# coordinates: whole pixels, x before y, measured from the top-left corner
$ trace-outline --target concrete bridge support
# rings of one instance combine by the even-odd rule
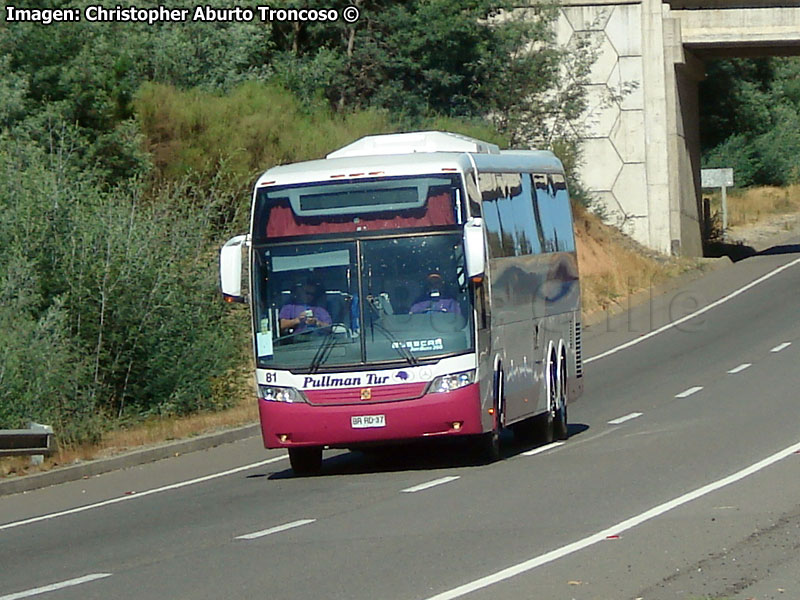
[[[571,44],[580,36],[590,36],[597,55],[587,91],[590,101],[589,116],[579,127],[578,135],[583,139],[585,164],[582,176],[608,220],[646,246],[663,253],[701,254],[697,185],[699,177],[699,158],[697,81],[702,75],[702,62],[684,53],[680,42],[679,23],[669,17],[669,8],[659,0],[645,0],[611,4],[589,1],[564,3],[558,25],[558,43]]]
[[[715,57],[792,54],[800,53],[800,0],[563,0],[556,32],[559,44],[571,44],[581,37],[592,39],[597,55],[587,89],[590,106],[586,119],[575,127],[583,142],[585,165],[581,175],[608,219],[645,246],[666,254],[698,255],[702,253],[699,173],[700,164],[698,84],[704,77],[704,58]]]

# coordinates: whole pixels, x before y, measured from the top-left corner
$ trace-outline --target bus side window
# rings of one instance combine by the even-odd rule
[[[527,174],[511,173],[481,173],[480,179],[483,202],[484,221],[487,231],[491,256],[495,258],[499,257],[518,256],[541,252],[541,238],[532,200],[532,190],[530,178]]]
[[[490,324],[490,316],[489,307],[487,301],[485,285],[483,282],[475,285],[474,289],[475,299],[475,304],[478,320],[478,329],[486,329]]]
[[[476,186],[475,175],[474,171],[469,171],[465,173],[464,178],[466,186],[469,208],[470,217],[482,217],[481,202],[481,194]]]
[[[555,195],[547,176],[543,174],[536,174],[533,176],[534,184],[534,189],[538,212],[541,222],[543,238],[543,250],[546,252],[555,252],[558,248],[558,242],[557,231],[555,225]]]
[[[545,247],[545,240],[536,192],[534,175],[527,173],[526,178],[528,182],[529,196],[529,201],[532,207],[534,220],[538,242],[538,252],[543,252]]]
[[[486,231],[487,241],[490,258],[500,258],[506,256],[506,249],[504,245],[504,232],[502,228],[501,220],[498,203],[500,195],[500,190],[496,175],[491,173],[481,173],[479,176],[480,190],[482,201],[482,210],[484,226]]]
[[[522,190],[520,175],[503,173],[495,175],[497,181],[499,197],[497,199],[497,206],[501,225],[504,256],[516,256],[525,254],[526,240],[523,232],[518,228],[520,216],[518,212],[519,206],[518,198]]]
[[[520,186],[517,193],[512,200],[514,206],[513,210],[515,219],[516,235],[519,244],[518,255],[542,253],[541,228],[535,209],[531,177],[527,174],[523,174],[520,178]]]
[[[554,191],[554,204],[553,219],[556,232],[557,242],[557,250],[570,252],[575,250],[575,243],[570,202],[565,179],[563,175],[556,174],[551,177],[551,186]]]

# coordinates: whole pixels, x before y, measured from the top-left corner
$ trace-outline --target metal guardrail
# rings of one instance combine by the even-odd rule
[[[31,423],[30,429],[0,429],[0,456],[25,455],[49,455],[55,451],[55,440],[52,427],[35,423]]]

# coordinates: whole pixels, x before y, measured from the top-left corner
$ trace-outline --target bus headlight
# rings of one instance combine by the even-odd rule
[[[304,395],[295,388],[266,385],[259,384],[259,397],[267,401],[291,403],[306,402]]]
[[[452,391],[464,387],[473,383],[475,378],[475,369],[467,371],[437,377],[429,384],[428,393],[439,393]]]

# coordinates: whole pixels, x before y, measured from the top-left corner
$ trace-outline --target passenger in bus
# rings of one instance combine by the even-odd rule
[[[329,326],[332,320],[327,310],[319,305],[320,288],[318,284],[310,282],[303,284],[299,284],[291,301],[281,308],[279,314],[280,333],[284,333],[293,329],[295,334],[310,331],[314,329]]]
[[[434,312],[439,312],[461,314],[461,309],[459,303],[454,299],[447,296],[444,292],[444,282],[440,273],[435,271],[428,274],[425,281],[426,292],[412,304],[409,312],[412,314],[418,314]]]

